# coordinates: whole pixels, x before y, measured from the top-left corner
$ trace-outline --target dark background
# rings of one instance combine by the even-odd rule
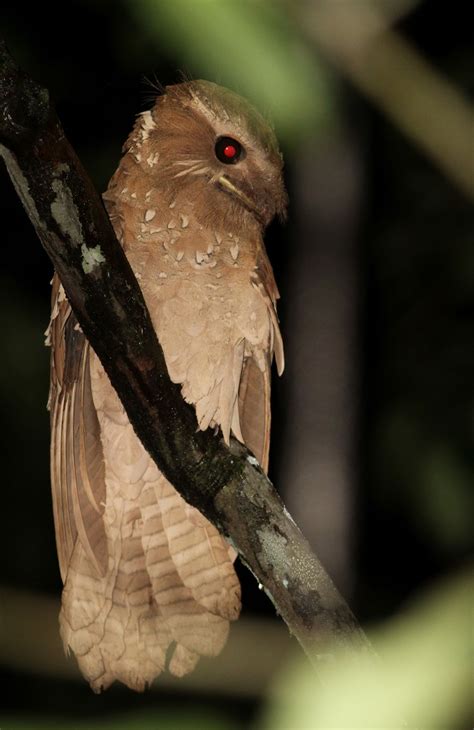
[[[279,308],[289,364],[282,380],[274,385],[272,476],[299,522],[297,502],[311,525],[321,501],[339,527],[338,546],[306,523],[303,527],[363,623],[388,619],[429,584],[466,564],[472,530],[472,410],[474,263],[472,212],[466,197],[372,105],[342,79],[336,78],[344,144],[322,150],[312,136],[285,150],[290,206],[287,226],[272,225],[267,242],[282,296]],[[3,169],[0,173],[2,237],[0,283],[0,322],[2,337],[0,380],[3,496],[1,543],[1,585],[59,597],[61,586],[56,560],[48,472],[48,353],[42,343],[49,316],[49,285],[53,271]],[[119,160],[121,147],[137,113],[149,107],[153,91],[143,78],[157,78],[163,85],[180,81],[179,72],[199,73],[184,64],[179,52],[166,54],[144,33],[126,2],[100,3],[75,0],[58,6],[3,4],[0,23],[10,49],[24,69],[50,89],[67,135],[101,192]],[[246,728],[258,710],[262,698],[236,699],[231,689],[217,700],[210,691],[201,695],[163,691],[138,696],[119,686],[96,698],[83,682],[49,677],[11,667],[4,660],[1,675],[4,714],[34,713],[36,719],[62,717],[84,720],[155,706],[167,716],[179,702]],[[472,28],[462,4],[424,1],[397,24],[399,30],[457,87],[472,93]],[[318,479],[305,487],[312,493],[292,492],[293,459],[312,442],[325,443],[325,434],[331,432],[332,406],[321,386],[340,364],[338,352],[351,359],[342,375],[350,392],[337,405],[350,472],[340,489],[340,500],[331,508],[331,492],[318,493]],[[326,265],[350,315],[339,321],[341,348],[328,346],[332,359],[323,360],[327,335],[323,322],[335,312],[322,296]],[[317,206],[318,185],[308,188],[307,180],[316,180],[322,191],[335,168],[341,173],[331,184],[352,187],[342,231],[339,205]],[[258,614],[273,620],[274,610],[246,569],[238,568],[244,585],[244,615]],[[337,434],[332,433],[331,454],[338,453]],[[294,409],[299,397],[309,411]],[[338,523],[339,505],[346,518]],[[339,559],[331,559],[343,545]]]

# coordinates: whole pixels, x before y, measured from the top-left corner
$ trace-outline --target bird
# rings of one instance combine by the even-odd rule
[[[270,438],[270,379],[273,359],[280,375],[284,367],[283,346],[276,309],[279,294],[263,241],[264,230],[274,217],[285,218],[287,204],[282,155],[272,126],[243,96],[207,80],[191,80],[167,86],[150,109],[139,114],[123,149],[123,156],[102,198],[115,232],[141,288],[164,355],[170,379],[181,386],[182,397],[195,408],[197,429],[213,429],[228,445],[231,435],[246,445],[267,472]],[[51,483],[56,542],[63,588],[59,625],[65,651],[74,653],[82,673],[96,693],[118,681],[141,692],[164,670],[179,677],[193,670],[201,656],[217,656],[227,641],[230,623],[238,618],[241,608],[240,584],[234,568],[235,550],[206,518],[186,502],[162,474],[137,437],[101,363],[80,328],[56,273],[52,283],[52,307],[46,342],[51,346],[49,410],[51,423]]]

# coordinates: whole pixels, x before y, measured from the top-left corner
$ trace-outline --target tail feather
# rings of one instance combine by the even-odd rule
[[[213,656],[220,652],[226,641],[229,627],[227,618],[215,612],[210,612],[205,605],[197,601],[190,587],[186,585],[178,569],[179,555],[178,546],[170,540],[168,531],[164,527],[163,496],[175,491],[160,474],[158,482],[150,485],[143,490],[141,503],[146,566],[151,582],[154,598],[177,646],[170,660],[169,670],[179,676],[192,670],[196,662],[184,650],[200,655]],[[184,515],[186,505],[182,499],[177,495],[181,503],[181,511]],[[235,573],[229,560],[230,569]]]
[[[107,484],[107,507],[104,514],[109,554],[109,566],[105,577],[100,577],[80,541],[76,541],[65,583],[60,621],[62,638],[66,648],[72,648],[82,670],[95,691],[101,691],[117,679],[135,690],[143,690],[167,666],[174,675],[183,676],[194,668],[201,655],[213,656],[219,653],[226,642],[230,619],[237,618],[240,606],[239,586],[225,540],[200,515],[196,516],[157,470],[150,468],[145,476],[153,475],[153,481],[143,481],[138,501],[121,496],[125,491],[113,480]],[[199,588],[204,578],[204,589]]]
[[[215,528],[193,508],[186,504],[182,498],[163,477],[158,488],[163,527],[166,533],[169,547],[175,567],[184,585],[189,588],[195,601],[210,612],[230,620],[236,620],[240,611],[240,585],[229,557],[228,545]]]

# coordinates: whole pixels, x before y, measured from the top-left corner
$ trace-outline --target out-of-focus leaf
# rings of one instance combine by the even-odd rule
[[[300,664],[280,678],[272,693],[273,699],[263,727],[267,730],[295,730],[323,728],[402,728],[405,721],[408,727],[421,728],[453,728],[467,719],[471,701],[470,686],[472,667],[472,631],[470,625],[470,616],[472,608],[472,582],[467,574],[448,585],[443,586],[419,602],[417,606],[373,634],[373,642],[381,656],[380,664],[374,666],[362,658],[357,668],[342,657],[331,668],[326,686],[318,686],[314,674]]]
[[[264,113],[268,112],[278,129],[279,136],[289,140],[329,120],[332,106],[332,91],[325,68],[317,59],[313,51],[302,40],[301,31],[279,3],[254,2],[249,0],[174,0],[168,3],[157,0],[130,0],[130,7],[147,32],[155,37],[160,47],[172,52],[174,57],[182,60],[185,70],[230,87],[253,101]]]

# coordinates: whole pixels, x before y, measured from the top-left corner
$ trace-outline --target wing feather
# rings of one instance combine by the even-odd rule
[[[284,350],[276,310],[276,304],[279,294],[270,263],[262,245],[257,252],[257,264],[251,276],[252,284],[262,298],[266,305],[271,324],[269,341],[258,357],[250,356],[244,362],[239,389],[238,401],[240,425],[244,442],[258,460],[263,469],[267,473],[269,460],[271,413],[270,403],[271,383],[271,362],[274,355],[276,361],[278,374],[281,375],[284,369]]]
[[[66,473],[63,452],[61,447],[64,416],[64,397],[55,402],[51,412],[52,423],[51,428],[51,475],[54,519],[58,557],[63,583],[65,580],[69,559],[74,547],[77,534],[72,507],[68,499],[68,492],[60,488],[66,481]]]
[[[102,517],[105,499],[105,487],[104,466],[98,419],[92,398],[89,367],[90,347],[79,328],[56,274],[53,279],[52,302],[52,315],[46,342],[52,346],[51,363],[51,382],[49,402],[51,417],[51,474],[54,517],[58,555],[62,579],[65,581],[71,556],[78,536],[86,552],[100,575],[104,575],[107,565],[107,543]]]
[[[270,441],[270,424],[271,420],[270,407],[270,366],[268,365],[262,373],[254,358],[250,357],[246,361],[243,369],[239,391],[239,415],[243,439],[245,444],[258,460],[264,471],[267,472],[268,468]]]

